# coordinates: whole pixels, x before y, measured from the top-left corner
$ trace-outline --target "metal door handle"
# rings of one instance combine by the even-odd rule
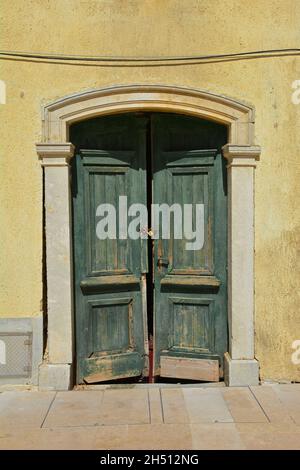
[[[157,262],[158,266],[166,266],[166,268],[169,264],[169,260],[166,258],[159,257]]]
[[[154,236],[154,232],[150,227],[149,229],[145,227],[141,229],[140,232],[142,234],[145,236],[147,235],[148,236],[151,238]]]

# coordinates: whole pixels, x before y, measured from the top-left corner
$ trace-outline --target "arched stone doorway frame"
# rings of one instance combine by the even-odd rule
[[[74,368],[74,328],[72,264],[72,230],[69,163],[75,149],[69,141],[69,126],[75,122],[103,115],[135,111],[170,112],[185,114],[222,123],[228,127],[228,142],[223,148],[223,153],[228,162],[228,293],[229,351],[225,355],[225,380],[228,385],[253,385],[258,383],[259,369],[254,353],[254,170],[260,155],[260,147],[254,144],[254,132],[255,116],[253,107],[235,100],[203,91],[170,86],[134,85],[136,86],[119,86],[82,92],[60,99],[43,107],[43,131],[42,142],[36,145],[44,171],[47,297],[48,327],[48,352],[47,359],[39,368],[39,383],[41,388],[61,390],[68,389],[72,386],[72,372]]]

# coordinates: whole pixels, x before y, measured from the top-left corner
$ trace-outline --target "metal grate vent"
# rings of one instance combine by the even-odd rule
[[[10,332],[8,333],[0,333],[0,377],[24,377],[29,378],[31,374],[32,339],[32,333],[22,333]]]

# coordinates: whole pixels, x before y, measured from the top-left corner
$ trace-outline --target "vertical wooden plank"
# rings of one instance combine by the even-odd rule
[[[191,171],[191,173],[181,175],[182,183],[182,194],[181,201],[182,213],[184,213],[184,204],[193,204],[195,197],[193,193],[193,182],[194,176]],[[190,243],[192,241],[185,238],[184,233],[184,227],[183,227],[182,252],[183,259],[183,263],[182,267],[185,267],[189,269],[194,268],[194,250],[186,250],[186,242]],[[193,207],[192,214],[192,222],[191,226],[192,230],[195,229],[195,207]],[[197,192],[201,189],[197,188]]]
[[[112,116],[95,119],[76,125],[71,131],[71,137],[80,151],[77,158],[78,164],[73,174],[77,187],[73,192],[74,198],[75,256],[76,310],[76,333],[78,368],[78,382],[86,378],[90,382],[141,375],[146,366],[145,320],[142,305],[142,294],[139,279],[141,275],[141,240],[125,240],[113,239],[99,240],[96,236],[96,209],[99,204],[104,203],[112,204],[115,208],[118,223],[119,196],[128,196],[128,203],[138,203],[146,193],[145,182],[140,173],[141,161],[145,156],[145,149],[138,147],[144,143],[139,138],[139,116]],[[87,285],[91,278],[96,279],[100,277],[117,276],[124,276],[125,281],[117,284],[103,282],[98,285],[94,282],[93,290],[81,289],[82,281]],[[137,279],[137,283],[126,286],[126,271]],[[129,345],[129,330],[131,338]]]
[[[105,177],[106,198],[106,202],[114,206],[117,213],[118,201],[118,190],[116,186],[116,181],[117,175],[108,173]],[[116,259],[117,253],[117,239],[107,239],[107,271],[114,271],[117,267]]]
[[[145,360],[143,374],[146,378],[149,374],[149,350],[148,329],[147,308],[147,286],[146,282],[147,282],[145,274],[141,274],[141,290],[142,304],[143,320],[144,342],[144,348]]]
[[[226,277],[227,247],[226,232],[227,228],[226,183],[223,178],[220,150],[227,138],[225,127],[217,124],[201,121],[191,117],[161,114],[152,117],[152,122],[154,173],[154,202],[159,203],[165,202],[170,206],[175,203],[184,204],[194,204],[192,229],[196,230],[195,223],[195,204],[204,204],[205,231],[204,248],[200,250],[186,250],[186,240],[164,240],[162,253],[159,253],[159,241],[155,241],[155,265],[159,256],[169,255],[170,265],[166,268],[156,268],[155,273],[155,350],[156,372],[159,373],[161,350],[164,356],[219,360],[222,366],[224,354],[227,350],[227,281]],[[204,274],[208,276],[214,275],[220,282],[218,286],[202,286],[198,289],[193,280]],[[176,280],[177,275],[190,280],[190,284],[165,282],[172,278]],[[179,304],[174,305],[171,298],[175,296],[180,297],[183,301]],[[201,307],[197,302],[202,298],[204,302]],[[195,377],[192,372],[190,378]],[[184,300],[189,300],[187,305]]]

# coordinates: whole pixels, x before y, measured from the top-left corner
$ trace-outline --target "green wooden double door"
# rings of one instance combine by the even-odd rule
[[[177,379],[216,381],[222,376],[223,356],[227,349],[227,196],[226,169],[220,148],[226,141],[226,129],[221,125],[187,116],[161,113],[133,113],[93,119],[75,124],[70,128],[70,140],[77,146],[72,165],[74,275],[77,373],[77,383],[92,383],[152,375]],[[149,360],[149,341],[153,339],[153,360]]]

